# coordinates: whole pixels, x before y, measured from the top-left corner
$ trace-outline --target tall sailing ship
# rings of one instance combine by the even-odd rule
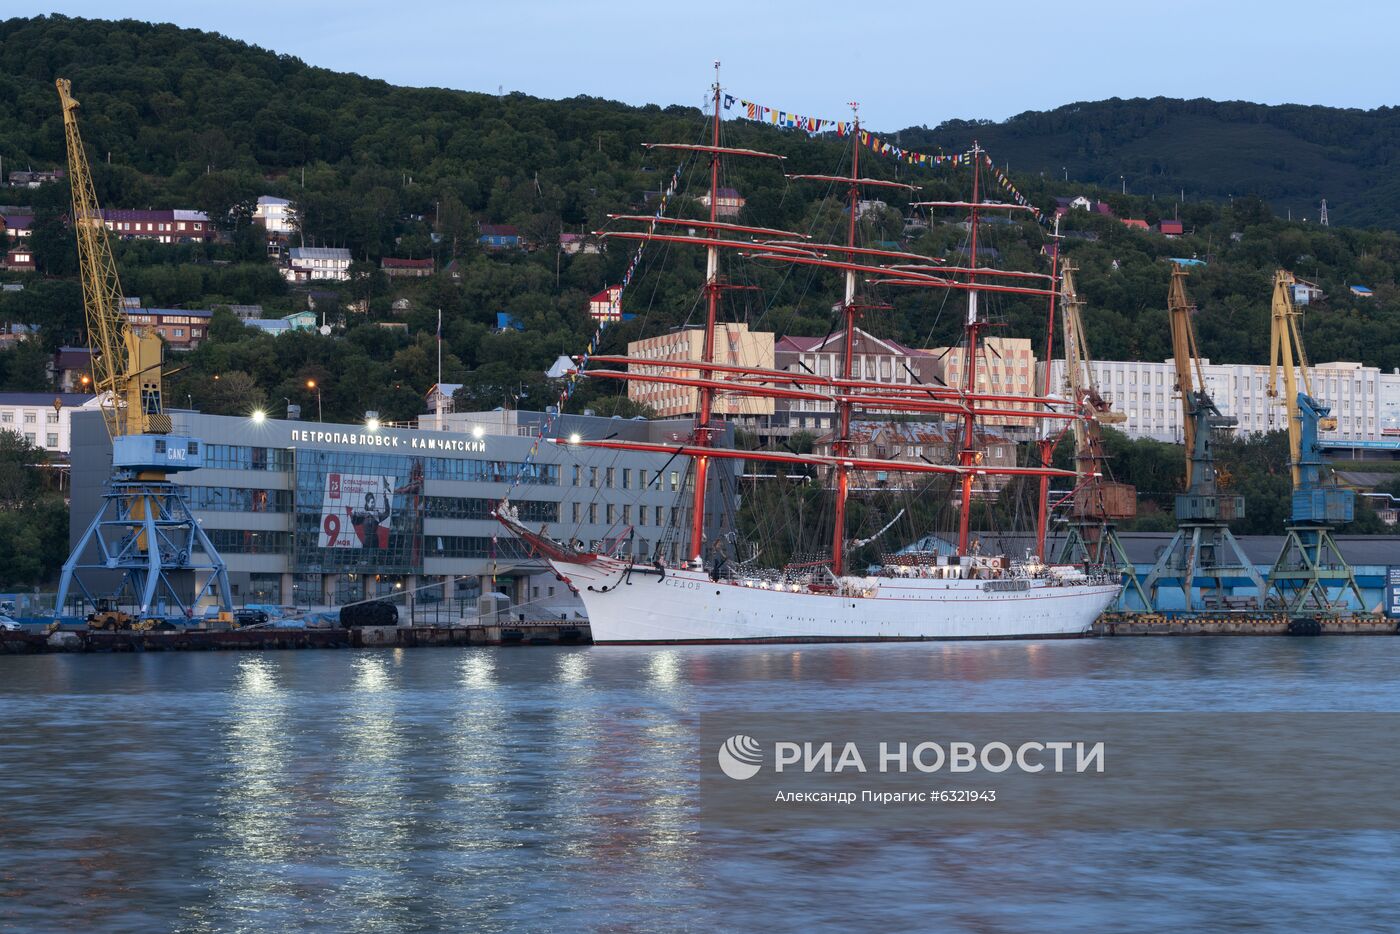
[[[585,376],[686,387],[698,392],[698,413],[691,436],[675,444],[609,439],[558,439],[559,444],[654,453],[690,459],[691,471],[687,560],[678,563],[583,548],[523,525],[507,501],[497,512],[500,521],[546,560],[583,600],[596,643],[792,642],[1064,637],[1082,635],[1121,592],[1120,578],[1093,566],[1044,562],[1050,479],[1076,475],[1049,466],[1053,433],[1042,432],[1038,466],[996,466],[986,463],[977,445],[979,422],[993,416],[1025,418],[1062,427],[1085,416],[1081,407],[1050,396],[1048,384],[1038,397],[979,391],[976,352],[988,322],[978,298],[999,293],[1045,298],[1052,332],[1057,276],[978,266],[978,222],[986,210],[1030,210],[1028,206],[982,200],[982,150],[972,146],[972,200],[915,202],[916,207],[968,211],[970,239],[966,266],[950,266],[923,254],[856,244],[862,193],[883,188],[915,192],[913,185],[861,176],[859,111],[851,126],[850,175],[787,175],[793,183],[819,183],[844,189],[848,200],[845,243],[820,243],[803,234],[719,220],[721,159],[783,160],[781,155],[721,145],[721,93],[717,65],[709,143],[649,143],[647,147],[698,156],[709,162],[708,220],[624,215],[613,220],[642,228],[599,232],[612,239],[701,247],[706,251],[704,347],[699,361],[594,355]],[[726,287],[719,258],[728,251],[763,261],[834,270],[844,275],[844,296],[839,308],[844,338],[839,376],[715,362],[719,296]],[[705,558],[707,491],[711,466],[719,458],[821,470],[829,480],[834,522],[830,552],[819,561],[766,569]],[[859,290],[867,284],[949,290],[966,295],[963,386],[884,382],[857,377],[855,369],[856,320],[865,312],[886,307],[869,301]],[[948,476],[959,508],[955,555],[901,552],[858,574],[848,568],[847,504],[854,474],[868,472]],[[715,444],[725,425],[714,414],[718,395],[821,402],[836,415],[830,454],[734,449]],[[974,485],[1016,476],[1038,479],[1036,547],[1020,556],[984,555],[976,541],[969,543]],[[957,424],[956,463],[935,463],[856,455],[851,420],[856,413],[934,414]]]

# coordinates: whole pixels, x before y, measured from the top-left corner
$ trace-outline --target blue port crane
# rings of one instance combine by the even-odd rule
[[[217,604],[223,619],[233,619],[226,565],[169,474],[204,466],[201,442],[176,433],[163,399],[163,342],[158,335],[133,328],[123,310],[123,293],[77,121],[78,102],[72,95],[69,80],[55,80],[63,116],[72,204],[71,223],[77,242],[88,344],[93,352],[93,381],[112,446],[112,476],[99,510],[63,566],[54,614],[62,615],[70,600],[94,606],[87,625],[100,629],[147,628],[165,624],[164,613],[190,618],[201,604]]]
[[[1244,516],[1244,497],[1222,492],[1214,460],[1214,432],[1236,428],[1237,418],[1222,413],[1206,388],[1194,326],[1195,306],[1189,301],[1185,286],[1187,271],[1179,261],[1173,267],[1169,290],[1168,307],[1176,372],[1176,390],[1180,395],[1186,458],[1183,492],[1174,498],[1178,530],[1143,582],[1154,610],[1166,608],[1159,595],[1162,587],[1181,590],[1185,610],[1261,609],[1265,594],[1265,582],[1229,529],[1228,521]],[[1251,588],[1252,594],[1235,596],[1236,586]]]
[[[1302,313],[1294,300],[1294,275],[1279,269],[1274,276],[1271,318],[1271,350],[1267,394],[1285,407],[1293,493],[1284,545],[1268,577],[1270,596],[1292,613],[1314,610],[1334,611],[1346,607],[1349,596],[1355,596],[1357,608],[1365,606],[1354,571],[1342,555],[1330,533],[1333,525],[1353,520],[1355,493],[1326,484],[1327,472],[1319,441],[1319,432],[1337,430],[1337,420],[1328,407],[1313,396],[1306,353],[1301,334]]]

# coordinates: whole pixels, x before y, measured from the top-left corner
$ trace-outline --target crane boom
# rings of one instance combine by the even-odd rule
[[[170,418],[163,413],[162,386],[162,343],[156,335],[141,335],[130,328],[123,312],[123,293],[102,215],[97,202],[90,167],[77,122],[78,101],[72,96],[70,80],[61,77],[55,81],[62,108],[72,203],[71,223],[76,235],[88,341],[93,357],[94,389],[100,395],[107,394],[102,408],[110,437],[114,438],[148,432],[164,434],[171,432]]]
[[[1190,455],[1195,448],[1196,425],[1193,416],[1197,402],[1196,390],[1205,388],[1193,320],[1194,306],[1190,303],[1185,287],[1187,272],[1182,266],[1173,264],[1168,304],[1176,378],[1176,388],[1181,398],[1184,445],[1188,455],[1185,470],[1185,487],[1190,488],[1193,478],[1193,467]]]

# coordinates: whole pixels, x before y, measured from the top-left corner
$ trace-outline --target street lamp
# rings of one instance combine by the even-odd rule
[[[306,388],[315,392],[317,402],[318,422],[322,422],[322,398],[320,388],[316,380],[309,378],[306,382]]]
[[[251,420],[256,424],[260,424],[264,422],[266,418],[266,413],[261,409],[255,409],[251,414]]]
[[[380,420],[376,411],[366,411],[366,427],[371,432],[377,432],[380,427]]]

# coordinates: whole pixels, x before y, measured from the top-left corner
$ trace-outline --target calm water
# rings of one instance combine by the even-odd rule
[[[711,833],[698,822],[696,719],[710,710],[1400,710],[1400,638],[1120,640],[821,647],[490,649],[0,658],[0,930],[164,931],[637,930],[870,928],[884,930],[1394,930],[1400,834],[977,834],[952,837]],[[1377,793],[1392,794],[1393,776],[1377,776]]]

